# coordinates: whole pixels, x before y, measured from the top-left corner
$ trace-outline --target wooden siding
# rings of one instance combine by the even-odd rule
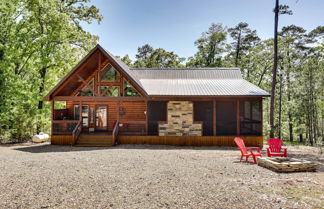
[[[51,138],[51,144],[54,145],[71,145],[72,141],[72,135],[52,135]]]
[[[162,145],[185,146],[236,146],[233,139],[237,136],[118,136],[118,142],[121,144],[143,144]],[[263,147],[263,136],[241,136],[247,146],[256,146]]]
[[[119,120],[122,122],[129,123],[129,126],[128,131],[133,132],[142,132],[143,126],[145,127],[145,125],[136,123],[140,121],[145,122],[146,120],[146,116],[144,112],[146,111],[146,103],[143,101],[139,101],[137,102],[120,102],[119,105],[121,109],[124,108],[125,112],[125,114],[119,116]],[[103,104],[108,105],[108,131],[112,131],[113,129],[113,124],[117,119],[118,102],[116,101],[111,101],[109,102],[82,102],[82,105],[89,105],[89,110],[94,107],[94,115],[95,113],[95,106],[99,104]],[[73,118],[73,105],[78,105],[81,103],[79,102],[75,102],[67,101],[67,106],[68,112],[70,117]],[[95,119],[93,124],[90,123],[88,127],[93,128],[95,127]],[[89,113],[89,117],[92,117],[90,111]],[[135,122],[135,124],[132,124],[132,121]]]

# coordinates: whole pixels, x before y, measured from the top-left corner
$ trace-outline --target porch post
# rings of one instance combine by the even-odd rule
[[[260,111],[261,113],[261,136],[263,136],[263,98],[261,98],[260,103],[261,108],[260,106],[261,109]]]
[[[120,121],[120,101],[118,101],[117,104],[117,121],[120,122],[119,119]]]
[[[80,99],[79,106],[79,121],[82,120],[82,102]]]
[[[96,91],[98,91],[98,95],[101,96],[101,82],[100,84],[101,80],[100,76],[101,72],[101,52],[99,51],[98,66],[98,73],[97,80],[98,78],[97,85],[98,87]]]
[[[145,103],[146,105],[145,114],[146,120],[145,118],[146,121],[146,125],[145,123],[146,128],[145,126],[146,131],[146,135],[148,135],[148,102],[146,99]]]
[[[217,101],[213,100],[213,135],[216,136],[216,130],[217,132],[216,127],[216,102]]]
[[[51,137],[53,134],[53,122],[55,118],[55,108],[54,110],[55,106],[54,105],[55,101],[54,98],[51,102],[51,114],[52,112],[51,117]]]
[[[240,100],[237,100],[237,136],[240,136]]]

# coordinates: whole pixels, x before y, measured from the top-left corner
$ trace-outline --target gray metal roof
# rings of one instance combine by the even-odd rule
[[[239,68],[163,68],[130,68],[123,62],[119,59],[115,57],[110,53],[102,48],[124,71],[127,74],[137,83],[139,87],[143,89],[149,96],[225,96],[270,96],[270,94],[262,89],[243,79]]]
[[[179,69],[153,69],[131,68],[131,70],[137,78],[149,96],[270,96],[267,92],[247,81],[243,79],[239,68],[201,68]]]
[[[239,68],[186,68],[182,69],[176,68],[169,69],[147,68],[130,68],[133,73],[140,79],[159,79],[157,78],[166,79],[242,79],[242,76],[240,71]]]
[[[90,51],[86,57],[82,59],[77,66],[61,80],[51,92],[44,97],[44,100],[50,100],[50,97],[56,89],[66,81],[78,67],[80,67],[83,62],[94,53],[96,49],[100,49],[109,58],[111,62],[119,66],[120,69],[126,74],[128,79],[132,80],[134,86],[143,91],[146,96],[214,96],[214,97],[221,96],[270,96],[270,94],[256,86],[243,79],[239,68],[176,68],[172,69],[168,68],[164,69],[158,68],[130,68],[123,62],[114,56],[99,45]]]

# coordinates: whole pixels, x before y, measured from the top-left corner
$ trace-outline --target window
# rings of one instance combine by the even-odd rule
[[[103,93],[103,96],[117,97],[120,96],[120,87],[118,86],[100,86],[100,91],[102,95]]]
[[[87,105],[82,105],[82,114],[81,112],[82,118],[82,125],[84,128],[88,128],[89,124],[89,106]],[[80,112],[79,105],[74,105],[73,110],[74,108],[74,120],[79,120],[80,118]]]
[[[79,105],[74,105],[74,109],[73,107],[74,111],[74,120],[79,120],[80,118],[80,114]]]
[[[88,82],[88,86],[86,85],[78,92],[77,96],[94,96],[93,93],[93,91],[92,91],[94,88],[94,81],[92,78],[92,80]]]
[[[120,77],[120,74],[119,73],[113,66],[109,65],[107,67],[102,70],[101,69],[100,76],[100,80],[103,82],[114,82],[119,81]]]
[[[128,81],[124,79],[124,96],[140,96],[138,92],[136,90]]]
[[[88,128],[89,124],[89,106],[87,105],[82,105],[82,125],[84,128]]]
[[[240,102],[240,134],[243,135],[253,135],[258,136],[262,134],[262,115],[261,107],[262,109],[261,102],[259,101],[244,101]]]

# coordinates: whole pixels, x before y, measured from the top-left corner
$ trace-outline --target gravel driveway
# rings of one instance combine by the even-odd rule
[[[63,146],[57,146],[46,144],[40,145],[8,146],[0,146],[0,208],[284,208],[324,208],[324,174],[323,157],[316,148],[304,147],[288,147],[288,155],[315,160],[319,163],[318,172],[306,173],[279,174],[258,166],[239,162],[239,151],[232,148],[210,147],[185,147],[134,145],[123,145],[107,148],[90,148]]]

